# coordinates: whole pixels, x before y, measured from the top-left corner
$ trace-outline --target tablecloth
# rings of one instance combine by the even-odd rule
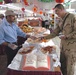
[[[8,69],[7,75],[61,75],[61,72],[55,71],[19,71],[11,69]]]
[[[55,62],[51,63],[52,66],[50,71],[25,71],[27,70],[24,71],[19,68],[21,63],[22,57],[22,55],[18,53],[17,54],[14,58],[10,65],[8,67],[7,75],[61,75],[61,71],[59,70],[55,70],[54,67],[56,67],[60,66],[60,63],[57,56],[56,52],[52,52],[52,54],[50,54],[51,57],[56,60]],[[25,46],[25,48],[30,45],[34,45],[35,46],[35,50],[31,53],[35,53],[39,52],[39,46],[45,47],[46,46],[50,45],[51,46],[55,46],[55,45],[52,40],[49,40],[48,42],[36,43],[31,44],[33,43],[28,43],[27,40],[26,40],[23,45],[24,48]],[[19,51],[20,51],[20,50],[19,49]]]

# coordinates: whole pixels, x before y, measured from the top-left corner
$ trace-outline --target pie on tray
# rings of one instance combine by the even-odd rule
[[[50,53],[48,54],[52,53],[52,52],[54,48],[53,46],[45,46],[47,47],[42,47],[41,50],[44,54],[46,53]]]
[[[29,46],[31,47],[21,48],[22,49],[18,52],[21,54],[25,54],[29,53],[33,51],[34,46]]]

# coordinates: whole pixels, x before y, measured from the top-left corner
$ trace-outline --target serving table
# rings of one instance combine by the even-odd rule
[[[51,54],[48,55],[51,57],[51,69],[48,71],[35,71],[25,70],[21,70],[20,68],[21,62],[23,55],[24,54],[21,54],[18,52],[9,66],[8,65],[7,75],[61,75],[60,64],[59,59],[57,55],[56,50],[53,50]],[[37,43],[31,43],[27,42],[27,40],[24,42],[23,47],[25,47],[25,48],[30,45],[36,46],[35,47],[35,48],[32,52],[32,53],[36,53],[40,51],[39,48],[40,50],[39,46],[40,47],[44,46],[42,47],[47,46],[55,46],[55,45],[52,40],[51,38],[48,42],[43,42],[39,43],[41,42]],[[55,59],[55,61],[52,60]],[[20,51],[20,50],[19,49],[19,51]]]

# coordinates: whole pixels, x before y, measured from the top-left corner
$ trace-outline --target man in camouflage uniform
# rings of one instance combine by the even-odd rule
[[[74,15],[75,14],[72,14],[68,12],[67,13],[63,5],[61,4],[57,4],[54,8],[55,13],[59,16],[58,17],[62,18],[61,19],[57,25],[57,26],[52,33],[49,33],[51,34],[43,38],[47,39],[54,38],[56,35],[57,37],[60,32],[64,35],[62,36],[60,36],[61,41],[61,45],[60,58],[61,66],[61,70],[63,74],[64,75],[76,75],[76,71],[75,73],[76,67],[76,19]]]

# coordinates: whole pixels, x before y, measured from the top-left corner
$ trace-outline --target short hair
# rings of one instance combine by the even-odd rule
[[[57,4],[54,8],[54,9],[57,8],[61,9],[65,9],[63,5],[61,4]]]

